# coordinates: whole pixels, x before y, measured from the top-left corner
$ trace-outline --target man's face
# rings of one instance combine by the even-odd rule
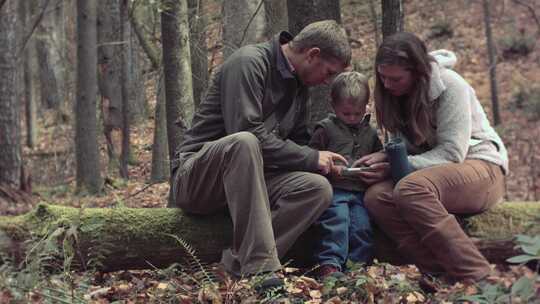
[[[365,114],[366,110],[366,102],[361,101],[357,100],[351,100],[347,99],[345,100],[340,100],[337,104],[333,106],[334,111],[338,119],[348,125],[355,125],[361,122]]]
[[[303,83],[308,86],[314,86],[322,84],[330,84],[335,76],[342,72],[346,68],[339,60],[331,58],[323,58],[320,54],[320,52],[315,52],[313,53],[308,53],[308,54],[302,68],[297,71],[300,78]]]

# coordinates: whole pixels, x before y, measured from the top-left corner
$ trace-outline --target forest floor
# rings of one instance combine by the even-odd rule
[[[440,303],[468,302],[489,303],[540,303],[540,281],[537,274],[525,266],[493,265],[493,275],[489,277],[490,285],[481,287],[442,283],[442,288],[436,293],[426,292],[419,284],[420,274],[414,266],[397,266],[378,264],[368,267],[353,266],[344,279],[319,281],[309,277],[309,270],[285,268],[283,272],[286,282],[285,289],[259,293],[253,288],[255,281],[246,279],[234,281],[215,264],[193,271],[178,265],[162,270],[143,270],[108,273],[71,271],[45,275],[28,271],[16,271],[5,263],[0,268],[0,303],[192,303],[196,302],[221,303],[264,303]],[[511,1],[493,1],[493,35],[498,46],[497,83],[502,123],[497,128],[509,151],[511,171],[507,177],[506,199],[512,201],[540,201],[540,43],[540,26],[537,15],[532,15],[530,10]],[[103,194],[96,196],[83,196],[75,192],[75,164],[72,126],[68,123],[57,124],[53,114],[44,112],[40,122],[39,144],[33,149],[25,148],[23,157],[32,177],[34,201],[28,205],[0,206],[0,213],[13,215],[26,212],[38,201],[78,207],[110,207],[159,208],[167,206],[168,183],[149,183],[154,122],[153,117],[134,126],[131,137],[133,159],[129,168],[129,180],[121,180],[115,169],[107,169],[104,162],[102,174],[106,177]],[[458,0],[454,1],[405,0],[406,30],[415,32],[427,40],[429,49],[443,48],[455,51],[459,59],[455,70],[459,72],[473,85],[490,118],[492,114],[490,87],[481,1]],[[372,21],[366,1],[342,1],[343,23],[353,39],[353,60],[355,69],[371,75],[375,46]],[[153,83],[149,80],[148,93],[152,113],[155,100]],[[528,1],[536,13],[540,15],[540,1]],[[102,139],[100,145],[101,159],[106,159],[106,145]],[[520,56],[519,51],[529,48],[531,52]],[[210,274],[211,279],[202,279],[201,274]],[[514,52],[508,47],[508,43],[516,48]]]

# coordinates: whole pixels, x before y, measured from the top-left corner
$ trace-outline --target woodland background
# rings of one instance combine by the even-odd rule
[[[454,51],[459,59],[456,69],[473,86],[486,111],[509,149],[511,171],[507,177],[505,200],[511,201],[540,201],[540,53],[537,48],[540,37],[540,2],[533,0],[430,0],[378,1],[343,0],[339,1],[231,0],[192,0],[186,1],[126,0],[75,1],[69,0],[0,0],[0,215],[15,215],[30,211],[39,201],[77,207],[122,207],[151,208],[167,206],[169,158],[202,97],[212,71],[238,46],[265,40],[284,29],[295,33],[309,21],[331,18],[339,20],[347,30],[353,50],[353,68],[372,77],[375,49],[388,25],[383,20],[383,14],[396,14],[404,30],[415,32],[425,40],[431,50],[442,48]],[[147,287],[169,292],[156,273],[136,274],[128,272],[128,278],[119,278],[114,274],[98,274],[108,278],[109,290],[95,298],[104,302],[116,299],[135,299],[138,292],[149,294]],[[328,108],[325,102],[325,88],[313,89],[312,122],[324,116]],[[507,269],[500,274],[512,281],[524,271]],[[27,292],[22,297],[34,296],[36,302],[51,300],[42,294]],[[0,299],[16,299],[14,290],[3,289]],[[144,283],[133,292],[133,276]],[[126,295],[117,290],[126,283]]]

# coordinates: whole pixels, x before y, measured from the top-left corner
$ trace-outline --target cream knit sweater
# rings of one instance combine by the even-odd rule
[[[456,56],[451,51],[440,50],[429,53],[436,58],[437,62],[432,64],[432,71],[430,83],[430,101],[434,102],[437,127],[436,132],[436,145],[427,151],[413,145],[402,135],[394,135],[405,139],[410,156],[409,161],[415,170],[446,163],[459,163],[467,159],[481,159],[501,166],[505,174],[508,172],[508,157],[506,149],[501,139],[492,127],[481,105],[476,96],[474,89],[458,74],[450,69],[456,63]]]

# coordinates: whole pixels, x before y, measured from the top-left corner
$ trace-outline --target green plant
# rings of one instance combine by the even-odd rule
[[[503,58],[507,59],[525,56],[532,52],[535,46],[535,40],[534,36],[525,35],[525,33],[515,33],[506,36],[501,39],[499,43],[502,51]]]
[[[441,38],[445,38],[443,37],[449,38],[453,36],[453,31],[452,24],[447,20],[445,19],[437,21],[434,25],[432,25],[430,29],[430,33],[428,34],[428,38],[430,39]]]
[[[520,248],[524,253],[507,259],[507,261],[511,263],[522,264],[532,261],[540,262],[540,235],[533,236],[521,235],[517,235],[515,239],[516,244],[515,248]]]

